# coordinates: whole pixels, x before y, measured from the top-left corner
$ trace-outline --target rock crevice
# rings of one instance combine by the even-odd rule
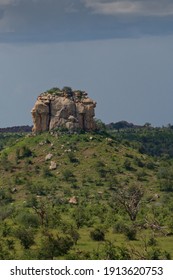
[[[52,130],[52,129],[62,127],[72,131],[80,130],[91,131],[96,129],[96,124],[94,119],[95,113],[96,102],[89,98],[86,92],[82,91],[71,91],[69,92],[65,91],[53,92],[49,93],[49,91],[43,93],[39,95],[33,109],[31,110],[33,121],[33,132],[40,132]]]

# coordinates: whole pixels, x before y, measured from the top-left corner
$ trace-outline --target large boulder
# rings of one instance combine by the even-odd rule
[[[67,129],[71,131],[75,131],[79,129],[87,131],[91,131],[96,129],[96,124],[94,119],[95,113],[96,102],[89,98],[85,92],[79,91],[72,91],[68,92],[64,91],[58,92],[46,92],[39,95],[32,111],[33,125],[34,123],[33,130],[35,132],[39,132],[51,130],[55,128],[62,127]]]

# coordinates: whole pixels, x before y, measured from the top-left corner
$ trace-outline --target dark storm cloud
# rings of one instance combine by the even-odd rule
[[[17,42],[21,41],[32,42],[41,41],[48,42],[52,41],[56,42],[63,41],[89,40],[98,39],[104,39],[120,37],[136,37],[144,35],[163,35],[172,34],[173,18],[173,0],[115,0],[57,0],[0,0],[0,42]]]

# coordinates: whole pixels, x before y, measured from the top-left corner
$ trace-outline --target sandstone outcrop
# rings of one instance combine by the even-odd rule
[[[82,91],[74,91],[70,90],[66,91],[60,90],[52,92],[52,90],[39,95],[36,102],[34,107],[31,112],[32,113],[33,123],[34,124],[33,129],[34,132],[39,132],[46,131],[61,127],[65,128],[71,131],[75,131],[79,129],[87,131],[91,131],[96,129],[96,124],[94,119],[95,113],[96,102],[89,98],[86,92]]]

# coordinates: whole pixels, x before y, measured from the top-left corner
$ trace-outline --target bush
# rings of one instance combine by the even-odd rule
[[[14,214],[15,209],[13,205],[7,205],[0,208],[0,221],[2,221],[11,216]]]
[[[50,94],[57,93],[61,91],[58,87],[54,87],[48,90],[46,91]]]
[[[127,159],[126,159],[124,163],[124,168],[128,171],[135,171],[135,170],[132,166],[130,161]]]
[[[67,169],[63,171],[62,176],[63,174],[63,179],[68,182],[72,182],[73,181],[74,183],[74,178],[75,180],[74,175],[71,170]]]
[[[148,169],[153,170],[156,168],[156,164],[155,163],[150,161],[150,162],[147,163],[146,166]]]
[[[125,234],[129,241],[130,240],[136,240],[136,237],[137,231],[132,225],[131,227],[127,227],[125,233]]]
[[[34,234],[32,229],[27,229],[23,227],[19,227],[21,228],[18,228],[15,234],[15,235],[20,241],[22,245],[25,249],[29,249],[34,243]]]
[[[158,244],[157,240],[153,237],[151,237],[148,242],[148,245],[151,246],[156,246]]]
[[[26,146],[23,146],[20,152],[20,158],[23,158],[32,156],[32,151],[30,150],[31,149]]]
[[[2,228],[2,236],[5,237],[9,236],[11,233],[11,227],[5,222],[4,221]]]
[[[71,238],[68,236],[54,236],[54,235],[50,233],[46,233],[46,236],[43,238],[41,246],[39,250],[38,251],[38,259],[49,260],[53,260],[55,256],[56,257],[65,255],[71,248],[73,246],[73,242]]]
[[[79,233],[78,233],[77,229],[74,225],[66,223],[63,224],[63,222],[61,226],[62,228],[64,233],[68,234],[72,239],[75,245],[76,245],[78,240],[80,237]]]
[[[105,234],[103,230],[98,228],[94,229],[94,230],[90,232],[90,236],[92,240],[97,241],[104,241],[105,239]]]
[[[79,160],[76,158],[74,153],[70,152],[69,154],[68,152],[68,157],[71,163],[79,163]]]
[[[102,259],[111,260],[120,259],[119,251],[117,247],[115,247],[115,246],[112,242],[108,241],[106,241],[106,244],[105,242],[104,247],[102,251]]]
[[[43,169],[43,177],[45,178],[53,176],[52,175],[52,174],[48,167],[46,165]]]
[[[116,233],[126,233],[127,227],[126,223],[122,220],[118,220],[115,224],[113,228],[113,232]]]
[[[39,224],[39,220],[38,217],[34,214],[28,211],[26,212],[22,212],[17,216],[17,220],[24,226],[28,228],[31,227],[38,227],[40,223]]]
[[[62,91],[64,91],[70,93],[72,92],[72,88],[68,86],[64,86],[62,89]]]
[[[12,169],[12,165],[10,161],[8,160],[8,156],[6,152],[3,152],[1,155],[0,162],[2,166],[5,171],[11,171]]]
[[[155,247],[153,248],[152,249],[148,254],[148,257],[146,258],[153,260],[170,260],[171,258],[171,257],[170,253],[166,251],[162,251],[161,249],[156,247],[155,249]]]
[[[8,260],[13,259],[12,255],[9,253],[11,253],[9,249],[4,246],[4,243],[1,239],[0,244],[0,260]]]
[[[159,185],[161,191],[169,192],[173,192],[173,179],[172,179],[166,178],[168,179],[161,179]]]
[[[141,159],[137,158],[135,160],[136,165],[139,167],[143,168],[145,165],[145,164]]]
[[[13,200],[11,194],[10,195],[9,191],[6,190],[2,188],[0,190],[0,201],[1,205],[11,203]]]

